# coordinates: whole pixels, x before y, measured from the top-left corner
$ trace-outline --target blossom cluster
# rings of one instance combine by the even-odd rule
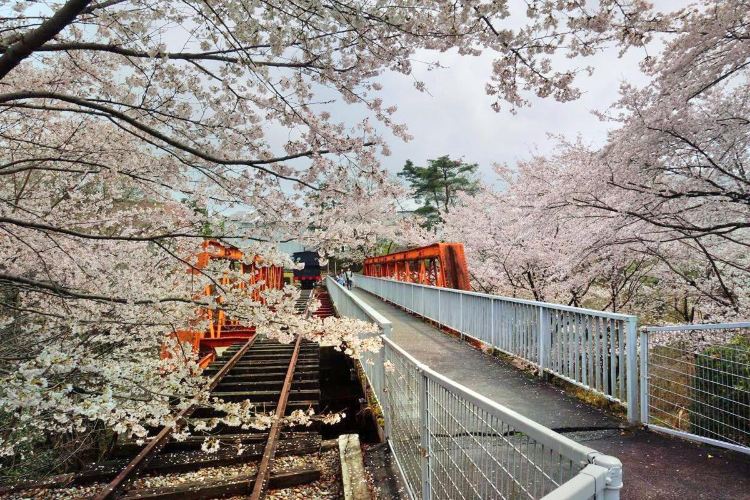
[[[623,83],[620,100],[600,117],[614,124],[606,144],[597,150],[582,143],[561,140],[555,150],[547,156],[535,155],[513,169],[497,165],[496,172],[505,189],[500,191],[488,187],[476,196],[464,198],[462,207],[449,214],[440,236],[465,242],[475,286],[482,290],[639,314],[644,322],[687,322],[744,319],[750,301],[750,175],[750,74],[749,11],[747,2],[707,2],[695,7],[688,7],[671,16],[672,26],[662,54],[644,59],[643,68],[652,81],[642,89]]]

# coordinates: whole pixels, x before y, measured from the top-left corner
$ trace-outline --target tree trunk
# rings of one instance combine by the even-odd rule
[[[37,28],[23,35],[7,47],[0,59],[0,80],[4,78],[8,73],[45,43],[52,39],[75,19],[90,4],[92,0],[69,0],[51,17],[45,21]]]

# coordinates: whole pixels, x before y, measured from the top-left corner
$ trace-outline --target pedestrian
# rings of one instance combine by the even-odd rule
[[[345,275],[346,285],[347,289],[351,290],[353,282],[353,273],[350,267],[345,270]]]

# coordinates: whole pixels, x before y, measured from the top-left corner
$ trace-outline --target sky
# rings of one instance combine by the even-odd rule
[[[421,93],[414,89],[412,80],[396,73],[383,77],[384,101],[398,104],[396,119],[405,122],[413,139],[407,143],[388,134],[392,155],[381,159],[390,172],[398,172],[408,158],[421,166],[428,160],[445,154],[479,164],[481,177],[490,183],[494,175],[492,164],[497,163],[514,164],[536,152],[543,153],[551,151],[559,134],[571,140],[580,135],[585,143],[598,147],[604,143],[608,131],[615,124],[604,122],[592,114],[592,110],[604,111],[617,100],[620,84],[625,81],[639,85],[645,85],[649,80],[640,70],[638,64],[645,54],[630,52],[619,60],[615,50],[591,58],[587,62],[595,67],[594,76],[580,75],[580,84],[583,94],[580,99],[566,103],[530,96],[531,106],[518,109],[514,116],[507,106],[498,113],[491,109],[492,97],[487,95],[484,88],[490,76],[492,57],[489,53],[479,57],[468,57],[450,53],[440,55],[441,64],[448,68],[429,71],[420,66],[415,67],[414,79],[426,81],[428,92]]]
[[[480,177],[486,182],[494,184],[495,176],[491,166],[495,163],[513,165],[535,153],[549,153],[561,135],[574,140],[580,135],[584,143],[596,147],[604,144],[608,133],[616,124],[602,121],[591,113],[595,110],[606,111],[617,99],[621,82],[627,82],[639,86],[647,85],[649,78],[639,69],[639,63],[647,55],[644,49],[632,50],[620,57],[616,48],[579,61],[578,65],[589,65],[595,68],[593,76],[581,74],[577,81],[584,94],[578,100],[566,103],[529,96],[531,106],[519,109],[515,115],[507,108],[498,113],[490,109],[493,99],[485,93],[485,83],[489,81],[494,54],[486,53],[479,57],[463,56],[456,53],[418,53],[413,59],[427,61],[439,60],[446,68],[428,71],[426,65],[414,64],[413,76],[409,77],[393,73],[379,78],[384,87],[383,98],[387,105],[396,104],[399,110],[395,116],[396,120],[406,123],[414,139],[407,143],[386,133],[392,156],[381,158],[384,166],[395,175],[409,158],[417,165],[426,165],[426,160],[444,155],[479,164]],[[685,0],[653,0],[654,7],[661,11],[673,11],[692,3]],[[647,48],[649,56],[657,55],[663,41],[655,41]],[[553,65],[563,67],[571,63],[562,56],[552,56]],[[422,94],[414,88],[414,80],[425,81],[428,91]]]
[[[617,124],[602,121],[591,113],[595,110],[606,111],[617,99],[621,83],[626,82],[639,86],[647,85],[649,78],[639,69],[639,63],[647,55],[643,49],[629,51],[620,58],[616,49],[612,49],[575,62],[576,67],[594,66],[594,74],[590,77],[584,72],[576,79],[583,95],[575,101],[560,103],[551,98],[541,99],[530,93],[525,96],[532,104],[511,113],[509,105],[497,113],[491,108],[494,99],[485,93],[485,84],[490,81],[492,62],[497,53],[487,52],[478,57],[461,55],[454,51],[444,53],[420,51],[412,58],[413,70],[411,76],[388,71],[375,79],[384,89],[376,95],[383,99],[383,108],[396,104],[398,110],[392,117],[395,122],[404,123],[413,139],[408,142],[396,137],[371,117],[370,122],[384,137],[391,152],[390,156],[380,155],[381,165],[395,176],[408,159],[421,166],[431,159],[446,155],[479,165],[479,176],[487,184],[495,184],[494,163],[512,166],[535,153],[549,153],[560,136],[574,140],[580,135],[584,143],[596,147],[604,144],[608,131]],[[339,94],[317,86],[316,98],[332,116],[332,121],[354,125],[369,115],[363,105],[344,103]],[[264,131],[269,142],[280,146],[296,134],[275,124]],[[552,57],[554,68],[574,67],[572,62],[561,55]],[[426,92],[419,92],[414,86],[416,81],[425,82]],[[439,61],[442,68],[431,70],[425,62]],[[654,55],[655,47],[648,47],[649,54]]]
[[[617,124],[600,121],[591,111],[604,111],[617,100],[619,87],[624,82],[641,86],[648,84],[648,78],[639,70],[639,63],[647,55],[643,49],[632,49],[620,58],[617,49],[612,48],[595,56],[577,60],[573,63],[561,55],[552,55],[554,68],[594,66],[593,76],[582,73],[576,80],[584,95],[577,100],[565,104],[527,94],[531,106],[518,109],[515,115],[507,107],[498,113],[491,109],[492,98],[485,93],[485,84],[489,81],[494,53],[486,52],[479,57],[459,55],[456,51],[444,53],[421,51],[413,57],[413,75],[386,73],[375,79],[384,86],[380,94],[385,106],[397,105],[395,121],[405,123],[413,139],[407,143],[380,127],[392,152],[391,156],[381,156],[382,165],[395,176],[409,158],[417,165],[424,165],[428,159],[446,155],[479,165],[480,178],[493,185],[495,177],[492,167],[494,163],[513,165],[535,153],[549,154],[560,136],[573,140],[580,136],[584,143],[596,147],[604,144],[608,131]],[[362,106],[342,103],[339,95],[318,87],[318,101],[325,102],[325,110],[331,112],[333,120],[353,125],[367,115]],[[272,123],[265,131],[268,143],[280,147],[296,133]],[[653,0],[656,10],[671,11],[688,5],[688,0]],[[170,46],[181,47],[185,42],[186,30],[169,30],[165,40]],[[418,61],[438,61],[444,68],[428,70],[428,65]],[[661,43],[656,42],[647,48],[649,55],[656,55]],[[420,92],[414,88],[414,81],[424,81],[427,92]],[[526,19],[522,14],[517,21],[507,21],[511,29],[516,22],[520,26]],[[520,0],[510,0],[511,6],[517,2],[524,12],[525,4]]]
[[[413,139],[408,142],[394,136],[383,127],[378,127],[385,138],[392,154],[380,157],[382,165],[395,176],[409,158],[417,165],[425,165],[427,160],[446,155],[479,165],[479,174],[483,181],[495,185],[494,163],[512,166],[535,153],[550,153],[560,136],[572,140],[580,136],[585,144],[596,147],[604,144],[607,134],[617,124],[600,121],[591,111],[606,111],[617,99],[621,83],[626,82],[639,86],[647,85],[649,79],[640,71],[639,64],[647,54],[644,49],[632,49],[621,57],[615,47],[594,56],[571,61],[562,55],[551,56],[554,68],[593,66],[593,76],[582,73],[576,81],[583,94],[579,99],[566,103],[525,95],[532,105],[511,113],[507,106],[498,113],[491,109],[493,99],[485,93],[485,84],[490,80],[492,61],[498,54],[487,51],[478,57],[461,55],[454,51],[444,53],[420,51],[413,58],[413,73],[407,76],[393,72],[375,78],[384,90],[377,95],[384,100],[384,107],[395,105],[399,108],[393,120],[406,124]],[[319,86],[313,90],[326,111],[332,112],[332,121],[354,125],[368,115],[362,105],[342,103],[341,95]],[[266,139],[273,146],[281,148],[288,140],[297,138],[297,134],[276,124],[268,124],[265,128]],[[504,28],[518,29],[526,22],[524,0],[509,0],[511,16],[505,20]],[[652,0],[656,11],[669,12],[688,6],[693,0]],[[174,29],[167,32],[164,41],[179,50],[189,37],[186,29]],[[657,54],[662,43],[658,41],[648,46],[648,56]],[[419,92],[414,86],[415,81],[425,82],[427,92]],[[430,70],[427,62],[438,61],[443,68]]]

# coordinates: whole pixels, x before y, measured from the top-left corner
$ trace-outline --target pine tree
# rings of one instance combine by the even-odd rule
[[[458,194],[462,192],[475,193],[478,188],[478,181],[476,175],[478,164],[465,163],[461,160],[452,160],[449,156],[445,155],[435,159],[428,160],[428,165],[424,167],[415,166],[411,160],[407,160],[402,170],[397,175],[405,179],[412,190],[412,195],[417,203],[422,205],[414,212],[425,217],[424,227],[432,228],[443,220],[443,215],[449,213],[451,208],[456,205]]]

